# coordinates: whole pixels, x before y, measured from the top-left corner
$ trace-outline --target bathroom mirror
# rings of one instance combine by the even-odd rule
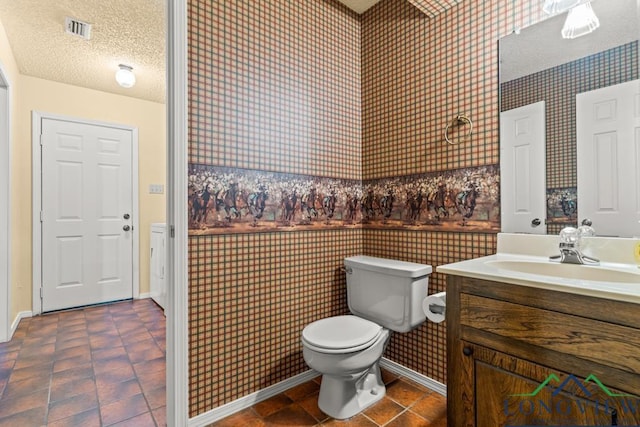
[[[538,103],[544,103],[544,132],[545,164],[540,165],[544,173],[546,193],[542,199],[546,205],[539,222],[547,223],[546,233],[556,234],[565,226],[575,226],[584,219],[580,213],[580,201],[578,187],[578,158],[582,158],[577,152],[576,95],[638,79],[639,60],[638,41],[640,35],[639,0],[624,0],[606,1],[598,0],[592,2],[592,7],[600,22],[600,27],[590,34],[574,39],[562,39],[561,32],[567,13],[557,15],[506,36],[499,41],[500,62],[499,67],[501,127],[501,166],[511,166],[522,175],[522,167],[510,165],[515,156],[504,155],[503,149],[505,139],[502,113]],[[622,237],[631,237],[639,235],[640,225],[628,220],[628,230],[613,234]],[[514,228],[502,231],[536,233],[530,220]],[[637,183],[640,157],[636,156],[635,167],[628,168],[628,177],[623,178]],[[501,212],[508,212],[510,198],[502,194]],[[603,228],[603,221],[609,221],[599,217],[593,224],[597,234],[599,225]]]

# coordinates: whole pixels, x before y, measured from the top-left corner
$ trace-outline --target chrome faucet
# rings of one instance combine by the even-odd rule
[[[586,230],[581,227],[581,229],[577,229],[572,227],[565,227],[560,233],[560,241],[559,245],[560,255],[555,255],[550,257],[550,261],[557,261],[561,263],[592,265],[599,265],[599,260],[586,255],[581,252],[580,247],[583,234],[584,235],[593,235],[592,229]]]

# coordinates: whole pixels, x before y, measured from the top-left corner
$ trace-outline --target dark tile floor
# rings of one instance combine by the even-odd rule
[[[165,318],[160,308],[148,299],[144,299],[55,313],[22,320],[11,341],[0,345],[0,427],[71,426],[75,427],[108,426],[157,427],[166,425],[165,386]],[[416,383],[383,370],[387,393],[381,401],[349,420],[339,421],[329,417],[317,407],[320,377],[293,388],[215,423],[214,427],[291,426],[446,427],[446,398]]]
[[[320,385],[320,377],[302,384],[219,421],[209,427],[249,427],[272,426],[330,426],[353,427],[446,427],[446,398],[408,379],[383,370],[383,378],[387,388],[386,395],[383,399],[361,413],[347,420],[340,421],[331,418],[318,409],[317,402]]]
[[[49,314],[21,320],[11,342],[0,344],[0,426],[30,427],[35,426],[118,426],[153,427],[166,425],[165,389],[165,318],[160,308],[151,299],[143,299]]]

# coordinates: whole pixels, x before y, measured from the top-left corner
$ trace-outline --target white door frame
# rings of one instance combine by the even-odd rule
[[[42,165],[40,140],[42,128],[42,119],[48,119],[57,120],[89,125],[112,127],[132,132],[131,158],[132,162],[132,235],[132,290],[133,298],[139,298],[139,205],[138,168],[138,129],[131,126],[65,116],[36,111],[32,111],[32,118],[32,248],[32,285],[32,310],[33,316],[42,313],[42,305],[40,295],[40,290],[42,286],[42,232],[41,221],[42,199]]]
[[[0,342],[5,342],[11,339],[12,333],[11,329],[12,323],[10,318],[11,298],[11,177],[11,86],[4,68],[0,62],[0,193],[0,263],[3,267],[0,271]]]
[[[167,425],[171,427],[186,427],[189,423],[189,410],[188,381],[189,375],[188,352],[188,277],[187,178],[188,165],[187,146],[188,137],[187,104],[187,0],[167,0],[167,184],[167,268],[166,272],[167,290],[167,307],[166,314],[167,340],[166,355]]]

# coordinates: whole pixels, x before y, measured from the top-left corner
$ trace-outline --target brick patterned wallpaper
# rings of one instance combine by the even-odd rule
[[[430,276],[428,294],[446,291],[446,275],[437,273],[436,266],[495,253],[496,241],[496,234],[447,232],[410,232],[398,230],[364,230],[365,252],[369,255],[434,265],[436,272]],[[406,334],[394,333],[385,354],[386,357],[402,365],[446,384],[446,323],[435,324],[427,322],[418,328]]]
[[[465,9],[466,2],[432,18],[408,3],[389,0],[380,3],[363,15],[362,26],[363,173],[364,179],[455,169],[498,162],[498,127],[496,110],[497,82],[497,63],[480,54],[489,49],[490,39],[472,42],[469,36],[495,19],[490,9],[484,20],[471,22],[471,11]],[[367,254],[430,264],[434,266],[490,253],[495,248],[494,235],[427,232],[402,232],[365,230],[364,247]],[[408,334],[393,334],[385,356],[438,381],[446,382],[446,324],[427,323]],[[445,125],[458,113],[468,115],[475,125],[471,139],[458,145],[448,145],[444,139]],[[430,278],[429,293],[445,290],[445,277],[436,273]],[[482,245],[469,244],[467,240],[482,240]]]
[[[540,19],[539,1],[482,0],[410,0],[421,8],[405,0],[384,0],[359,17],[334,0],[188,0],[189,47],[189,159],[192,167],[213,166],[351,180],[373,180],[498,164],[498,122],[497,39]],[[313,319],[346,313],[345,278],[339,270],[344,257],[361,253],[439,265],[494,252],[494,233],[354,229],[202,235],[189,237],[190,416],[197,415],[307,370],[301,355],[300,332]],[[394,337],[386,356],[439,381],[446,382],[444,325],[427,324],[409,334]],[[472,139],[456,146],[443,142],[445,124],[461,112],[474,120]],[[430,293],[445,289],[445,277],[433,274]],[[428,17],[421,10],[434,11]]]
[[[360,103],[360,35],[357,15],[333,0],[296,1],[292,0],[189,0],[188,45],[189,86],[189,163],[215,165],[339,178],[361,178],[360,144],[361,136]]]
[[[431,19],[439,14],[444,12],[451,7],[457,4],[462,2],[464,0],[440,0],[436,1],[430,0],[407,0],[413,5]]]
[[[267,233],[212,235],[189,239],[189,274],[190,278],[189,301],[190,349],[190,416],[194,416],[308,370],[302,357],[300,341],[302,328],[314,320],[347,313],[345,275],[340,271],[345,257],[362,253],[361,229],[285,233]]]
[[[362,16],[362,114],[363,180],[499,164],[498,39],[519,28],[530,25],[543,17],[540,2],[501,0],[466,0],[462,2],[426,1],[418,8],[412,6],[417,0],[406,2],[387,0],[379,3]],[[493,233],[416,232],[378,230],[364,230],[364,249],[367,254],[431,264],[435,267],[448,263],[495,253],[496,237]],[[385,356],[438,381],[446,383],[446,325],[428,323],[408,334],[394,334]],[[456,145],[449,145],[444,138],[445,127],[457,114],[464,114],[473,121],[473,133],[470,139]],[[446,276],[436,273],[431,278],[429,293],[445,290]],[[446,3],[449,9],[440,12],[440,7]]]
[[[383,1],[363,15],[362,30],[363,178],[367,179],[453,169],[498,163],[499,150],[498,146],[497,81],[498,69],[496,32],[500,14],[491,8],[496,2],[484,2],[466,1],[431,19],[408,2]],[[469,141],[456,145],[449,145],[444,140],[445,126],[458,114],[465,114],[473,121],[473,134]]]
[[[222,182],[233,168],[269,172],[261,175],[293,174],[348,180],[361,180],[360,26],[358,16],[334,0],[190,0],[188,4],[189,45],[188,50],[189,82],[189,160],[191,169],[207,170],[208,166],[219,166],[215,173]],[[347,312],[344,275],[338,272],[345,257],[362,253],[361,229],[335,230],[190,236],[189,246],[190,413],[192,417],[305,371],[300,342],[301,329],[313,320]],[[272,193],[270,202],[281,195]]]

